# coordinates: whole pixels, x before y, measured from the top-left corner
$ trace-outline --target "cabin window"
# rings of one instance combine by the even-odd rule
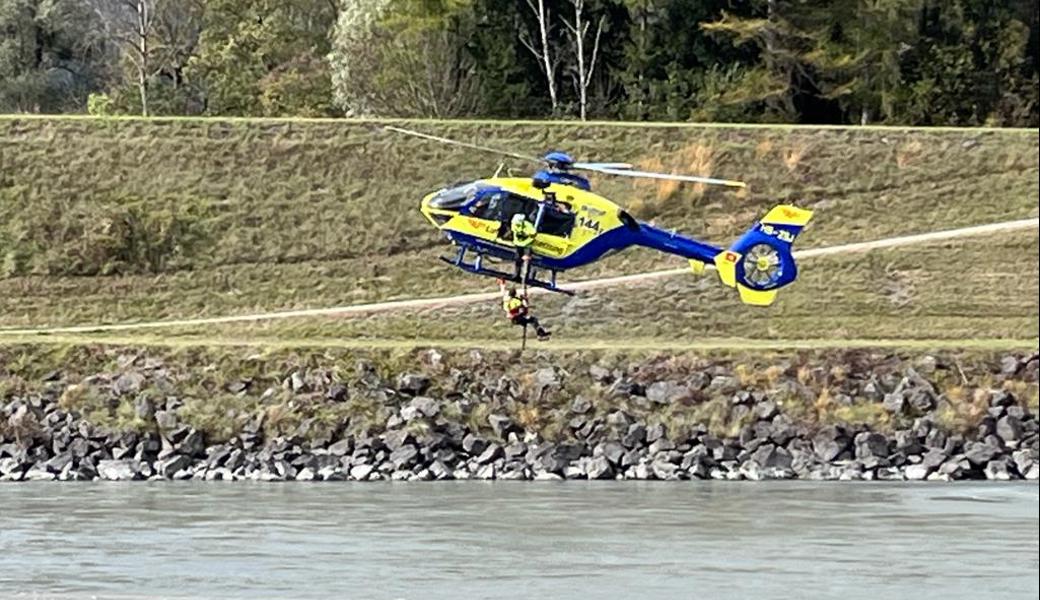
[[[575,222],[575,215],[566,205],[558,202],[550,202],[546,204],[538,230],[541,233],[562,237],[568,237],[573,229]]]
[[[487,192],[482,194],[471,204],[467,208],[467,213],[479,219],[496,220],[500,219],[502,192]]]
[[[429,203],[430,208],[444,210],[458,210],[484,188],[482,184],[475,182],[442,190],[432,197]]]
[[[524,214],[529,221],[534,222],[537,218],[539,203],[532,199],[502,191],[493,191],[489,190],[478,196],[466,209],[466,213],[480,219],[500,222],[504,227],[499,237],[507,237],[509,224],[516,213]],[[538,232],[563,237],[569,236],[575,222],[575,216],[565,204],[557,202],[550,202],[546,204]]]

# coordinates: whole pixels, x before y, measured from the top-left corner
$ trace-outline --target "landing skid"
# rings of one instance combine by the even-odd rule
[[[529,287],[535,287],[573,297],[574,292],[556,287],[556,271],[550,271],[551,277],[550,281],[541,280],[536,277],[537,271],[532,266],[527,269],[526,283],[518,270],[507,272],[483,266],[484,255],[478,252],[474,262],[466,262],[466,255],[467,247],[461,247],[454,257],[439,257],[442,261],[470,273],[500,279]]]

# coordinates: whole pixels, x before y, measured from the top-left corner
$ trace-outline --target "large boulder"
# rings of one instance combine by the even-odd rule
[[[998,420],[996,426],[996,435],[1006,442],[1013,442],[1021,439],[1023,431],[1021,420],[1015,417],[1007,415]]]
[[[890,452],[888,439],[882,434],[874,432],[862,432],[855,437],[854,442],[855,446],[856,458],[860,459],[869,458],[885,458],[889,456]]]
[[[829,462],[834,460],[848,447],[848,440],[838,429],[832,426],[827,426],[819,430],[813,438],[812,443],[813,450],[819,459],[823,462]]]
[[[132,480],[137,478],[140,472],[140,464],[135,460],[125,459],[123,460],[102,460],[98,463],[97,468],[98,476],[102,479],[112,481],[119,481]]]
[[[661,381],[654,383],[647,387],[645,392],[646,398],[652,402],[659,404],[667,404],[675,402],[683,398],[690,392],[686,387],[671,381]]]
[[[646,439],[646,427],[639,423],[634,423],[628,427],[628,430],[620,442],[627,448],[633,448],[642,445]]]
[[[981,442],[967,442],[964,447],[964,454],[966,459],[975,466],[982,467],[998,456],[1001,452],[1000,448]]]
[[[430,378],[421,374],[407,373],[403,373],[396,379],[396,388],[400,391],[414,396],[418,396],[426,391],[430,384]]]
[[[413,445],[409,444],[405,444],[392,451],[388,459],[393,466],[398,470],[406,470],[414,466],[418,457],[419,453],[418,449]]]
[[[167,479],[171,479],[179,472],[188,468],[192,463],[192,458],[183,454],[177,454],[160,461],[156,465],[156,469],[159,475]]]
[[[591,480],[598,479],[614,479],[614,471],[610,462],[603,456],[593,457],[585,461],[584,471],[587,478]]]

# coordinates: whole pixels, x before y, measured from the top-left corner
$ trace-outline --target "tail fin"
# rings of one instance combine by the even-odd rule
[[[754,226],[726,250],[719,253],[714,260],[721,281],[726,285],[737,289],[743,302],[750,305],[767,306],[774,302],[779,289],[793,282],[797,276],[797,267],[790,249],[797,236],[812,217],[812,211],[788,205],[778,205],[773,208]]]

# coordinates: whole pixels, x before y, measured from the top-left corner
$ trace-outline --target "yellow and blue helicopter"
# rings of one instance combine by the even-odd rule
[[[694,272],[700,274],[709,266],[715,267],[723,284],[736,288],[743,303],[762,306],[773,304],[779,289],[795,281],[798,272],[790,247],[812,216],[812,211],[788,205],[777,205],[728,248],[721,248],[638,221],[617,204],[592,192],[589,180],[573,171],[585,171],[617,176],[663,179],[739,188],[746,187],[743,182],[706,177],[638,171],[626,163],[577,162],[565,152],[553,151],[539,159],[505,151],[400,128],[387,126],[386,130],[537,163],[543,167],[531,177],[493,177],[444,188],[423,197],[420,211],[459,248],[454,256],[441,259],[467,272],[572,295],[570,291],[557,286],[557,273],[581,267],[632,246],[641,246],[687,258]],[[527,265],[521,266],[509,223],[519,213],[533,224],[536,232]],[[515,266],[510,273],[486,264],[510,260]]]

